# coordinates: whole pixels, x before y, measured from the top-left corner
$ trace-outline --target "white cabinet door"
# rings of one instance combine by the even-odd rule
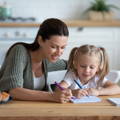
[[[105,48],[106,48],[109,58],[110,64],[110,68],[113,69],[120,69],[120,61],[119,63],[120,59],[119,54],[118,54],[120,49],[118,45],[120,44],[120,41],[118,39],[118,34],[120,39],[119,30],[120,32],[120,30],[116,28],[112,27],[98,27],[100,28],[94,27],[86,27],[84,28],[82,29],[84,30],[78,30],[78,28],[72,28],[68,29],[70,30],[70,35],[68,45],[65,50],[64,54],[63,54],[62,58],[67,59],[68,59],[69,54],[71,50],[73,47],[77,47],[82,45],[85,44],[92,44],[97,46],[101,46]]]

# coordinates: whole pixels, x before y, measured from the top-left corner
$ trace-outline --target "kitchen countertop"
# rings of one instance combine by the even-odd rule
[[[69,21],[63,21],[70,27],[120,27],[120,20],[116,20],[106,21],[97,21],[83,20],[71,20]],[[11,22],[0,22],[0,27],[39,27],[40,23],[35,22],[29,23],[31,22],[26,23],[28,22],[22,22],[24,23],[20,22],[13,22],[15,23]]]

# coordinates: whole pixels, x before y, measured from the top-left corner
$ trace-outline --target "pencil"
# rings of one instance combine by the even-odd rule
[[[82,87],[75,79],[74,81],[78,86],[81,90],[82,88]],[[88,97],[89,97],[89,95],[85,95]]]
[[[55,84],[60,90],[64,90],[65,89],[58,84],[60,83],[55,82]]]
[[[82,88],[82,87],[75,79],[74,81],[78,86],[81,90]]]

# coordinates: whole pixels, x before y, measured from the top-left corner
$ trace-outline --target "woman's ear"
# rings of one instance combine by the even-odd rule
[[[38,36],[38,42],[41,47],[43,42],[43,41],[41,36]]]

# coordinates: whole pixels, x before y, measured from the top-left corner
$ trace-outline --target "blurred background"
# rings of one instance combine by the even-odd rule
[[[95,0],[19,0],[21,1],[15,0],[0,0],[0,64],[2,64],[6,51],[11,45],[17,42],[21,42],[22,41],[30,43],[34,40],[38,30],[40,24],[44,19],[55,17],[53,18],[58,18],[65,21],[69,28],[70,34],[68,45],[62,57],[62,58],[67,59],[68,59],[69,53],[72,48],[76,46],[79,46],[85,44],[93,44],[98,46],[102,46],[106,48],[108,52],[110,60],[110,67],[111,69],[120,70],[120,58],[119,54],[120,48],[119,46],[120,42],[120,10],[113,7],[113,9],[111,6],[110,12],[111,10],[113,14],[112,19],[109,17],[103,17],[106,19],[102,19],[98,16],[99,12],[98,14],[92,16],[96,19],[91,20],[89,17],[87,10],[91,6],[91,2],[95,2]],[[120,0],[105,0],[106,4],[111,4],[116,6],[120,9]]]
[[[51,17],[55,17],[66,20],[73,20],[86,19],[87,17],[84,13],[84,11],[91,5],[89,4],[95,0],[19,0],[21,1],[15,0],[0,0],[0,3],[1,5],[5,3],[6,2],[8,8],[11,8],[11,10],[9,9],[11,13],[11,17],[19,17],[28,18],[32,17],[36,19],[36,21],[40,22],[47,18]],[[104,0],[107,2],[105,3],[113,4],[119,7],[120,7],[120,0]],[[120,11],[114,9],[116,19],[120,19]]]

